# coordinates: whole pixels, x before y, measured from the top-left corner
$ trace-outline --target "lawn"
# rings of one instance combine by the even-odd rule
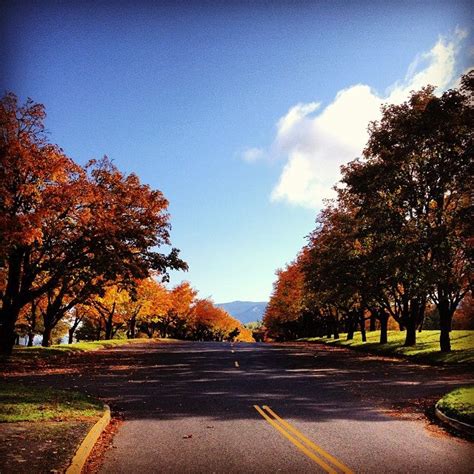
[[[27,358],[45,358],[58,355],[66,355],[79,352],[85,352],[98,350],[122,345],[129,344],[149,342],[157,341],[157,339],[142,338],[138,339],[118,339],[95,341],[72,343],[74,344],[65,344],[53,345],[47,348],[40,346],[27,347],[15,346],[13,353],[14,357]]]
[[[338,346],[348,347],[352,349],[364,351],[378,354],[396,356],[412,359],[417,361],[438,364],[468,364],[474,362],[474,330],[452,330],[451,337],[452,352],[448,353],[441,353],[439,350],[439,337],[440,331],[436,330],[427,330],[417,334],[417,342],[416,346],[410,347],[404,347],[405,332],[399,331],[388,331],[388,344],[382,344],[378,343],[380,335],[379,331],[367,332],[367,342],[362,342],[360,332],[356,333],[353,340],[347,341],[346,334],[340,334],[340,338],[335,340],[325,337],[317,337],[300,339],[300,341],[316,342]]]
[[[101,402],[76,391],[63,390],[34,386],[25,386],[17,383],[1,381],[0,386],[0,472],[65,472],[77,448],[91,428],[103,414],[105,408]]]
[[[441,400],[439,400],[436,406],[443,413],[450,417],[474,426],[474,386],[470,386],[468,387],[460,388],[453,391],[444,396]]]
[[[67,390],[58,390],[50,388],[26,387],[20,384],[6,383],[0,383],[0,422],[22,422],[51,421],[66,421],[88,418],[96,418],[102,415],[103,409],[103,404],[81,393]]]

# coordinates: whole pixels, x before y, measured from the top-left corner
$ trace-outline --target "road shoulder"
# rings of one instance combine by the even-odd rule
[[[74,456],[78,448],[91,430],[102,416],[103,409],[102,403],[79,392],[66,390],[57,390],[50,388],[38,388],[33,386],[1,381],[0,389],[0,472],[65,472]]]

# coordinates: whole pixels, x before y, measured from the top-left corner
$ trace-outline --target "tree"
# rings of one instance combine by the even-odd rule
[[[474,299],[471,293],[468,293],[458,307],[456,311],[456,315],[453,321],[456,329],[470,330],[474,330]]]
[[[191,338],[197,340],[215,340],[219,341],[228,340],[234,340],[241,332],[248,336],[240,322],[233,318],[224,310],[218,307],[209,299],[197,299],[193,306],[191,329]]]
[[[174,287],[168,294],[168,302],[158,322],[162,337],[173,337],[182,338],[186,337],[190,325],[193,318],[194,305],[197,295],[197,291],[187,282],[182,282]]]
[[[263,320],[263,323],[267,329],[268,336],[280,340],[284,340],[298,337],[299,321],[302,315],[304,308],[304,302],[303,298],[304,288],[304,276],[298,260],[295,260],[282,269],[277,270],[276,274],[277,278],[273,286],[273,291],[266,309]]]
[[[87,312],[87,308],[83,305],[76,305],[68,314],[66,318],[66,322],[68,323],[68,344],[72,344],[74,339],[74,335],[79,326],[86,316]]]
[[[339,337],[339,330],[340,320],[345,320],[348,334],[348,340],[352,338],[357,325],[359,323],[364,340],[365,336],[365,312],[368,302],[367,282],[363,278],[364,274],[361,270],[363,255],[363,248],[357,237],[358,222],[355,216],[357,210],[346,194],[340,193],[339,200],[326,207],[321,213],[318,220],[318,227],[310,234],[307,255],[303,266],[306,288],[313,293],[316,303],[327,322],[327,336],[333,333],[335,338]]]
[[[105,294],[102,296],[98,296],[91,301],[91,306],[96,312],[96,316],[104,330],[104,338],[107,340],[112,339],[118,330],[122,328],[126,323],[127,315],[126,311],[129,300],[129,295],[127,291],[117,285],[114,285],[107,288]]]
[[[83,177],[83,173],[57,146],[49,144],[45,138],[43,121],[45,116],[44,107],[28,99],[24,106],[18,106],[17,99],[13,94],[7,94],[0,102],[0,261],[2,282],[0,317],[0,349],[3,354],[10,354],[14,341],[14,327],[22,308],[49,289],[53,288],[57,283],[55,277],[34,284],[39,274],[43,272],[43,266],[34,261],[33,253],[44,253],[45,247],[52,243],[45,235],[45,223],[61,217],[67,218],[71,195],[75,195],[72,189]]]
[[[449,335],[453,315],[457,306],[471,285],[472,252],[469,247],[472,234],[472,208],[468,197],[472,174],[472,151],[473,81],[472,72],[463,78],[461,90],[449,90],[440,97],[435,97],[432,86],[412,94],[408,101],[400,105],[384,106],[382,120],[370,125],[370,138],[364,153],[364,160],[357,160],[344,169],[343,181],[348,187],[348,192],[355,196],[362,216],[371,222],[372,232],[380,241],[381,257],[386,263],[386,277],[403,325],[407,330],[406,346],[416,342],[416,326],[421,324],[428,296],[436,303],[440,316],[440,347],[442,351],[450,351]]]
[[[15,325],[22,308],[43,295],[48,295],[49,307],[45,330],[50,331],[72,307],[94,294],[101,294],[105,285],[120,279],[124,285],[132,286],[136,278],[146,278],[153,269],[166,278],[168,269],[187,269],[186,265],[178,256],[178,250],[174,249],[167,255],[157,251],[162,245],[169,245],[169,216],[166,211],[168,203],[160,191],[155,191],[142,184],[135,175],[123,175],[107,158],[92,162],[85,168],[79,167],[56,146],[47,141],[44,131],[45,107],[30,100],[23,106],[18,106],[17,99],[12,93],[0,100],[0,278],[0,352],[5,355],[10,354],[13,346]]]

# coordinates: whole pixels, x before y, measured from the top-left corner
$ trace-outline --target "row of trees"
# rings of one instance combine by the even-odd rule
[[[460,303],[472,290],[473,233],[472,198],[473,156],[473,107],[474,75],[473,71],[462,77],[460,87],[437,97],[432,86],[412,93],[408,101],[400,105],[383,106],[381,120],[370,124],[368,142],[362,157],[342,167],[342,179],[336,188],[338,198],[327,204],[318,217],[316,227],[308,237],[308,243],[293,262],[279,272],[264,320],[270,336],[286,339],[310,335],[335,334],[344,329],[352,339],[355,328],[359,326],[364,336],[366,319],[370,319],[372,329],[377,324],[381,329],[381,343],[386,342],[388,322],[392,317],[406,333],[405,345],[416,345],[416,330],[421,328],[427,311],[437,310],[439,317],[441,351],[450,351],[450,331],[454,314]]]
[[[102,295],[94,294],[68,311],[55,325],[60,324],[57,335],[62,336],[67,330],[70,344],[75,340],[92,340],[111,339],[115,337],[125,337],[133,339],[138,336],[151,338],[156,336],[196,340],[233,340],[252,341],[251,333],[225,311],[215,306],[211,300],[197,298],[197,292],[186,281],[170,289],[151,277],[137,281],[130,290],[115,284],[108,285]],[[24,307],[17,323],[17,332],[26,337],[28,346],[32,346],[35,335],[42,335],[42,346],[48,346],[51,342],[51,332],[47,330],[48,324],[47,313],[48,303],[46,295]]]
[[[0,354],[9,355],[14,344],[16,326],[21,315],[28,311],[34,313],[38,307],[43,313],[44,339],[49,342],[53,328],[75,308],[80,312],[80,305],[94,298],[105,298],[111,287],[132,292],[136,291],[136,282],[146,280],[154,272],[162,279],[166,279],[168,269],[187,269],[186,263],[179,258],[177,249],[170,248],[168,203],[162,193],[141,183],[136,174],[125,175],[106,158],[81,166],[68,157],[61,148],[49,142],[44,127],[45,111],[43,106],[29,99],[23,106],[19,104],[16,95],[9,93],[0,100]],[[158,251],[165,246],[168,253]]]

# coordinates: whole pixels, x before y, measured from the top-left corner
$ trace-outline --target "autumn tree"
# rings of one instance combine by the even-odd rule
[[[304,308],[304,275],[297,259],[282,269],[277,270],[276,274],[277,278],[273,286],[273,290],[263,318],[263,323],[267,329],[269,337],[279,339],[289,339],[297,337],[298,333],[299,321],[302,316]]]
[[[472,160],[473,72],[463,78],[461,90],[449,90],[440,97],[435,97],[432,86],[412,94],[408,101],[400,105],[384,106],[382,120],[370,125],[370,138],[362,160],[358,160],[345,169],[343,181],[357,200],[363,216],[371,221],[372,231],[381,242],[382,257],[386,263],[386,276],[392,290],[395,304],[399,309],[401,323],[407,330],[406,346],[416,342],[416,327],[421,323],[428,297],[436,303],[440,316],[440,347],[442,351],[450,351],[449,333],[454,312],[471,285],[472,257],[469,243],[472,238],[472,207],[468,196],[472,175]]]
[[[91,306],[96,312],[99,322],[104,329],[104,339],[108,340],[113,338],[117,331],[125,326],[128,316],[128,304],[130,300],[130,296],[129,293],[118,285],[114,285],[107,288],[104,295],[95,297],[91,302]]]
[[[235,339],[240,333],[243,328],[240,322],[233,318],[224,310],[218,307],[209,299],[198,299],[194,304],[192,313],[191,332],[190,334],[192,339],[205,341],[206,340],[214,340],[219,341]],[[238,328],[238,332],[234,331]]]
[[[471,293],[468,293],[464,298],[460,305],[457,308],[455,317],[453,321],[455,329],[474,330],[474,299]]]
[[[86,305],[78,304],[67,314],[65,320],[68,326],[68,344],[72,344],[74,340],[74,336],[76,331],[88,313],[88,309]]]
[[[162,193],[142,184],[135,175],[123,175],[107,158],[91,162],[85,169],[78,166],[58,147],[48,142],[44,130],[45,107],[30,100],[20,107],[14,94],[8,94],[0,102],[0,278],[0,352],[5,355],[10,354],[14,343],[15,324],[23,307],[46,293],[49,299],[49,312],[46,320],[49,331],[75,305],[92,294],[100,294],[105,283],[119,280],[131,286],[136,278],[146,278],[152,268],[165,276],[168,269],[186,269],[185,263],[178,258],[178,251],[174,249],[167,255],[157,251],[161,246],[169,244],[169,216],[166,211],[168,204]]]
[[[193,317],[194,305],[197,295],[197,291],[186,281],[177,285],[170,290],[168,294],[168,303],[165,310],[162,314],[158,321],[158,326],[162,337],[170,337],[185,338]]]
[[[352,337],[357,324],[364,328],[365,295],[361,286],[360,263],[360,244],[355,237],[356,222],[354,218],[354,210],[341,199],[322,211],[317,221],[318,227],[309,235],[308,255],[303,266],[306,287],[315,294],[316,302],[327,322],[327,336],[333,334],[336,339],[339,335],[340,324],[343,317],[347,322],[348,338]]]
[[[0,316],[0,349],[3,354],[10,354],[14,340],[14,327],[22,308],[49,289],[54,288],[57,283],[56,274],[38,283],[38,277],[46,270],[46,266],[41,258],[52,242],[44,233],[54,229],[47,229],[45,224],[62,216],[67,217],[71,198],[76,183],[83,178],[83,172],[56,146],[49,143],[45,138],[43,121],[45,116],[44,107],[29,100],[20,107],[14,94],[8,94],[0,102],[0,264],[4,281],[2,285]]]
[[[35,336],[41,334],[43,331],[42,316],[46,302],[44,297],[40,297],[40,298],[33,300],[30,304],[25,306],[21,309],[20,314],[15,327],[16,332],[24,335],[27,339],[27,346],[32,348]]]
[[[301,322],[310,307],[318,327],[336,335],[339,323],[344,324],[350,338],[358,321],[364,339],[366,317],[380,321],[382,343],[386,342],[389,317],[393,317],[406,332],[405,346],[416,344],[416,331],[422,327],[427,307],[432,314],[435,303],[440,325],[440,350],[450,351],[449,334],[456,309],[462,300],[472,291],[473,225],[471,190],[472,172],[474,71],[463,76],[459,90],[449,90],[438,97],[431,86],[413,93],[404,104],[383,106],[381,120],[370,124],[370,136],[362,157],[342,167],[342,182],[337,188],[339,198],[327,205],[318,218],[317,227],[310,235],[308,244],[298,259],[304,275],[304,284],[300,286],[296,262],[278,273],[265,321],[270,331],[282,330],[285,324],[293,330],[284,337],[294,337],[301,329]]]
[[[147,320],[155,314],[155,309],[157,293],[163,291],[166,295],[166,290],[152,277],[136,280],[132,289],[128,291],[124,291],[121,303],[121,311],[124,316],[124,321],[126,328],[126,333],[128,338],[135,338],[138,325],[143,321]]]

